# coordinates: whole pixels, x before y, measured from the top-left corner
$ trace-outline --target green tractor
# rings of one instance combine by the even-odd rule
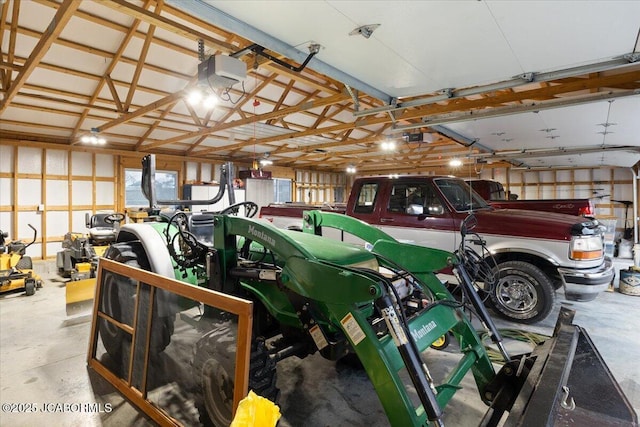
[[[550,425],[560,418],[576,417],[588,424],[611,418],[619,425],[637,425],[637,416],[583,329],[571,324],[572,313],[562,310],[554,336],[528,354],[511,357],[474,286],[477,257],[463,244],[456,254],[403,243],[358,220],[342,215],[318,211],[305,212],[303,232],[277,229],[268,222],[218,213],[177,213],[162,221],[122,226],[117,240],[106,253],[107,258],[192,284],[251,300],[254,304],[249,389],[273,401],[277,401],[276,365],[292,355],[301,358],[317,353],[330,360],[356,357],[368,375],[392,426],[412,426],[443,425],[443,410],[459,388],[462,380],[470,371],[487,412],[482,425],[506,425]],[[225,321],[224,314],[212,312],[207,323],[210,329],[196,344],[192,370],[199,389],[197,405],[204,425],[227,426],[232,422],[234,339],[234,321]],[[106,273],[100,309],[108,315],[130,324],[134,311],[134,285],[124,277]],[[150,358],[161,353],[170,342],[178,306],[170,294],[158,290],[153,312],[150,330]],[[436,384],[422,353],[449,334],[460,344],[460,361],[442,382]],[[128,365],[122,358],[131,344],[131,338],[103,322],[97,324],[104,347],[112,358]],[[479,336],[465,312],[466,306],[476,313],[505,361],[497,373]],[[459,280],[464,299],[456,299],[433,272],[450,267]],[[335,228],[360,239],[360,244],[340,242],[321,236],[323,228]],[[601,394],[616,396],[603,405]],[[463,242],[471,224],[462,226]],[[252,202],[245,202],[232,207],[251,206]]]

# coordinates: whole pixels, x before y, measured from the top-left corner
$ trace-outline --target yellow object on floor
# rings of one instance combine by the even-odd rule
[[[240,401],[236,414],[232,422],[230,427],[275,427],[281,416],[280,410],[278,406],[269,400],[256,394],[250,390],[248,395]]]
[[[68,316],[77,314],[81,314],[92,309],[95,292],[96,282],[96,278],[90,278],[86,279],[66,282],[66,311]]]

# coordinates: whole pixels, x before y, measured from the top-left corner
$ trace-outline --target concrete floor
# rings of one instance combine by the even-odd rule
[[[0,296],[0,401],[3,405],[0,414],[0,426],[32,426],[36,425],[69,426],[146,426],[154,424],[141,415],[108,384],[86,366],[90,322],[88,316],[71,318],[66,317],[64,298],[65,288],[54,272],[52,262],[35,264],[45,280],[44,287],[31,297],[20,294],[7,294]],[[376,395],[364,372],[314,356],[301,360],[291,358],[278,365],[278,385],[281,389],[280,405],[283,416],[278,426],[387,426],[388,422]],[[640,297],[606,291],[591,303],[566,303],[560,293],[554,312],[546,321],[526,329],[550,335],[561,303],[578,311],[574,322],[586,328],[612,372],[636,410],[640,413]],[[464,378],[463,389],[446,408],[445,424],[455,426],[476,425],[486,408],[479,400],[472,378]],[[153,398],[180,418],[186,425],[197,425],[197,414],[184,379],[178,379],[158,388]],[[458,357],[453,346],[445,352],[427,351],[427,361],[436,380]],[[189,376],[186,367],[190,351],[175,347],[173,341],[167,353],[180,355],[184,361],[173,360],[170,370],[178,377]],[[523,327],[499,320],[498,327]],[[508,348],[521,347],[521,343],[508,343]],[[23,413],[10,411],[21,408]]]

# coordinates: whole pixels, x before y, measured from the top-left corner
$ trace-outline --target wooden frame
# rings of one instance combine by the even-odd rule
[[[151,330],[151,318],[153,311],[155,289],[161,289],[183,297],[192,299],[237,315],[238,319],[238,328],[233,411],[234,415],[241,399],[247,396],[252,328],[253,302],[192,285],[110,260],[102,258],[99,263],[97,275],[96,295],[94,303],[87,361],[88,366],[110,383],[125,397],[154,421],[163,426],[180,426],[179,422],[147,399],[146,383],[148,367]],[[98,338],[98,318],[103,319],[132,336],[132,342],[136,342],[136,335],[141,332],[145,333],[144,366],[140,391],[131,385],[134,344],[131,347],[129,361],[128,379],[120,378],[103,365],[96,357]],[[150,286],[150,292],[147,327],[145,331],[137,331],[137,315],[140,299],[136,298],[137,303],[134,311],[133,326],[123,324],[100,310],[102,296],[102,285],[105,270],[137,281],[136,293],[138,297],[142,283]]]

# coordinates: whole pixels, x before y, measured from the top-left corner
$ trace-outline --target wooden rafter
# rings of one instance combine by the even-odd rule
[[[4,65],[2,49],[5,30],[6,24],[6,18],[8,13],[9,3],[4,1],[0,8],[0,62]],[[7,67],[2,66],[0,69],[0,87],[3,91],[8,89],[8,85],[6,82],[7,78],[7,74],[11,73],[12,69]],[[11,63],[6,65],[12,65]]]
[[[56,44],[86,53],[102,57],[108,59],[114,58],[115,54],[111,52],[91,46],[86,45],[78,42],[72,41],[62,38],[58,38],[55,42]],[[192,76],[182,73],[180,73],[165,67],[161,67],[153,64],[146,64],[146,69],[153,71],[180,79],[189,80]],[[18,27],[17,32],[22,35],[30,36],[35,38],[40,36],[39,32],[22,27]],[[135,67],[139,62],[137,58],[133,58],[122,55],[119,59],[120,62],[131,65]]]
[[[154,37],[155,25],[149,25],[142,49],[140,54],[138,60],[124,106],[124,110],[128,111],[139,81],[141,73],[145,65],[146,59],[149,49]],[[155,13],[159,14],[163,6],[163,0],[158,0],[156,4]]]
[[[179,91],[175,93],[167,96],[146,106],[139,108],[135,111],[124,115],[117,119],[105,123],[98,128],[98,131],[101,132],[105,130],[121,124],[126,123],[136,118],[161,108],[166,105],[178,100],[184,96],[184,91]]]
[[[151,125],[143,135],[137,142],[134,148],[137,152],[147,139],[151,133],[159,127],[167,115],[179,101],[175,101],[168,105],[160,115],[158,119]]]
[[[20,0],[16,0],[13,4],[12,16],[12,20],[10,33],[9,44],[7,55],[7,62],[11,64],[14,62],[15,51],[15,47],[17,35],[18,20],[19,14],[20,4]],[[9,90],[11,83],[12,72],[9,72],[4,75],[5,79],[3,83],[3,87]]]
[[[281,108],[284,102],[284,101],[289,94],[295,83],[295,79],[290,79],[282,93],[280,97],[274,106],[274,110],[277,110]],[[276,119],[271,119],[267,121],[267,124],[271,125],[275,123]]]
[[[256,115],[245,119],[241,119],[230,122],[218,124],[214,127],[188,133],[166,140],[167,144],[195,137],[197,137],[248,124],[286,116],[293,113],[316,108],[335,103],[343,102],[349,98],[348,95],[340,94],[335,95],[307,102],[290,107],[267,113]]]
[[[124,108],[121,103],[110,75],[120,59],[133,34],[136,30],[139,24],[139,21],[134,21],[130,29],[129,29],[115,54],[111,57],[111,61],[104,74],[98,83],[91,98],[88,103],[89,106],[93,106],[105,83],[108,84],[114,100],[116,102],[117,110],[124,112]],[[74,138],[81,127],[86,117],[90,110],[90,108],[85,108],[72,133],[72,138]],[[77,142],[76,140],[71,143]]]
[[[210,45],[224,52],[233,52],[237,47],[198,31],[190,27],[156,14],[124,0],[111,0],[100,3],[104,6],[108,7],[135,18],[156,26],[170,32],[195,41],[201,39],[205,41]]]
[[[198,127],[202,127],[203,125],[202,121],[200,119],[190,103],[185,99],[183,98],[182,100],[184,104],[191,116],[194,122]]]
[[[0,106],[0,114],[2,114],[11,101],[26,82],[27,79],[35,69],[49,48],[62,31],[73,15],[74,11],[79,7],[80,2],[72,0],[64,0],[48,27],[45,31],[18,75],[9,88]]]
[[[104,75],[104,80],[108,87],[112,96],[113,100],[116,104],[116,108],[118,113],[124,113],[125,111],[114,84],[109,74],[108,73]],[[91,100],[88,104],[92,104]],[[95,93],[99,93],[97,90]],[[87,112],[90,109],[86,109]]]

